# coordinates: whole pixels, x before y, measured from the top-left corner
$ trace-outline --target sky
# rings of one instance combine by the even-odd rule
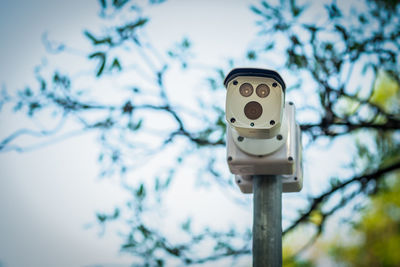
[[[95,211],[107,206],[107,199],[117,199],[122,192],[117,186],[96,181],[96,150],[93,136],[88,135],[66,141],[39,150],[21,154],[13,152],[0,154],[0,208],[1,212],[0,233],[0,262],[5,266],[82,266],[99,263],[126,263],[126,260],[118,258],[118,240],[114,236],[101,243],[97,232],[85,230],[85,225],[93,222],[93,215]],[[96,3],[88,1],[83,5],[78,1],[3,1],[0,13],[0,34],[5,37],[1,47],[0,79],[2,86],[12,92],[34,82],[33,68],[47,57],[41,40],[43,33],[47,32],[56,38],[60,37],[77,41],[83,26],[94,22],[96,18]],[[0,120],[1,137],[8,135],[15,128],[33,126],[23,117],[11,117],[5,108]]]
[[[86,134],[55,143],[40,149],[25,153],[9,152],[0,154],[0,262],[2,267],[35,266],[91,266],[97,264],[109,264],[105,266],[125,265],[130,263],[130,258],[119,253],[120,239],[114,231],[100,237],[98,228],[87,228],[95,219],[94,214],[99,211],[112,210],[115,203],[122,203],[127,193],[121,189],[118,183],[97,179],[98,167],[96,160],[98,155],[98,144],[94,135]],[[54,40],[67,41],[74,48],[86,48],[88,44],[82,33],[84,28],[96,27],[99,9],[96,1],[20,1],[2,1],[0,12],[0,35],[3,36],[0,52],[0,85],[11,93],[35,82],[33,72],[34,67],[42,62],[52,62],[54,56],[47,53],[42,42],[42,37],[45,32]],[[169,1],[152,9],[148,14],[152,19],[148,26],[149,37],[156,41],[158,48],[163,49],[184,37],[190,37],[194,44],[195,52],[201,57],[207,57],[207,63],[212,64],[235,55],[246,47],[249,38],[254,32],[248,31],[253,24],[248,8],[248,3],[230,2],[230,12],[226,13],[226,5],[225,1],[213,2],[212,7],[196,1]],[[0,137],[4,137],[20,127],[36,127],[32,122],[10,112],[11,107],[5,106],[0,115]],[[72,67],[77,62],[68,54],[69,59],[57,59],[64,64],[64,68]],[[242,35],[238,40],[236,32],[225,31],[232,26]],[[27,138],[19,141],[28,143],[36,141]],[[172,30],[166,34],[164,29],[168,26]],[[204,27],[204,14],[207,14],[206,27]]]
[[[101,231],[95,227],[89,227],[95,220],[95,213],[101,211],[112,211],[115,204],[122,203],[128,198],[127,194],[115,180],[101,180],[97,177],[99,167],[96,160],[99,152],[97,136],[90,134],[78,134],[60,142],[55,142],[50,145],[24,153],[10,152],[0,153],[0,266],[94,266],[99,263],[108,266],[126,266],[132,258],[118,252],[122,241],[114,228],[101,236]],[[99,22],[97,1],[30,1],[26,0],[10,1],[3,0],[0,12],[0,35],[2,39],[0,53],[0,86],[11,93],[35,82],[33,70],[39,63],[56,64],[62,70],[93,67],[92,63],[81,60],[81,52],[89,49],[89,44],[83,35],[83,29],[95,29]],[[204,66],[225,65],[228,58],[240,58],[256,34],[255,19],[249,8],[251,1],[187,1],[171,0],[145,11],[152,20],[146,26],[147,35],[159,51],[164,51],[183,38],[189,38],[193,45],[192,50],[196,57],[195,61]],[[251,207],[246,211],[235,207],[228,198],[206,190],[194,191],[185,176],[194,174],[188,171],[180,175],[179,186],[173,188],[175,197],[168,200],[170,208],[178,210],[175,214],[176,220],[184,218],[182,214],[193,214],[193,209],[205,223],[210,219],[228,210],[227,218],[239,221],[243,225],[251,225]],[[306,167],[303,193],[315,193],[322,190],[319,181],[329,173],[335,173],[340,163],[347,160],[350,155],[334,155],[311,150],[305,160],[313,166],[318,163],[321,168],[315,172]],[[0,114],[0,140],[16,129],[37,127],[36,122],[12,113],[12,107],[4,106]],[[53,55],[46,52],[42,42],[44,32],[53,40],[66,41],[75,52],[65,55]],[[166,82],[173,83],[179,80],[181,84],[173,98],[183,98],[188,92],[184,87],[192,83],[192,76],[183,77],[178,73]],[[22,138],[19,142],[28,144],[39,140],[30,138]],[[203,201],[193,201],[191,205],[183,204],[181,199],[197,199]],[[335,156],[339,163],[329,164]],[[284,201],[290,202],[291,196],[284,196]],[[289,95],[287,100],[295,100],[295,95]],[[224,227],[225,220],[220,220],[220,226]],[[218,206],[213,203],[227,203]],[[116,81],[107,81],[111,84]]]

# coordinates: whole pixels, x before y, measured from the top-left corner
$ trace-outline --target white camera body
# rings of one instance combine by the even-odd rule
[[[230,162],[228,158],[228,164],[230,168],[231,172],[235,174],[235,182],[239,187],[242,193],[252,193],[253,191],[252,175],[262,174],[279,175],[282,179],[282,192],[297,192],[301,191],[303,184],[302,152],[300,127],[296,124],[295,131],[297,132],[294,136],[296,137],[295,152],[295,156],[292,162],[288,162],[286,156],[291,153],[292,148],[289,144],[290,150],[285,149],[286,144],[279,150],[271,155],[257,158],[257,159],[244,153],[237,148],[232,141],[228,145],[228,154],[236,154],[236,162],[233,162],[233,156]],[[286,171],[285,175],[282,171]]]
[[[235,175],[235,181],[243,193],[252,193],[252,175],[281,175],[283,184],[283,192],[298,192],[302,189],[301,137],[300,129],[295,120],[295,108],[292,102],[285,103],[285,85],[283,80],[277,72],[271,70],[248,68],[232,69],[225,79],[224,83],[227,89],[226,106],[226,118],[229,125],[227,131],[227,159],[230,171]]]
[[[240,76],[231,81],[227,85],[226,110],[226,119],[232,128],[233,126],[241,136],[260,139],[265,139],[273,137],[277,134],[282,123],[284,100],[284,94],[281,85],[271,78],[244,76]],[[252,117],[248,118],[244,112],[246,106],[253,103],[259,103],[261,108],[261,115],[256,119],[257,113]],[[260,98],[254,90],[260,85],[266,85],[269,90],[268,96],[264,97],[262,103],[260,103]],[[253,92],[249,97],[244,97],[240,94],[239,89],[242,84],[249,84],[253,88]]]

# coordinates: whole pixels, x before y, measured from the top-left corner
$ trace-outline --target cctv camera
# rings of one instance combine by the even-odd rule
[[[230,126],[234,128],[240,136],[251,138],[262,139],[271,138],[277,135],[282,124],[285,94],[285,83],[279,74],[272,70],[249,68],[238,68],[233,70],[225,77],[224,84],[227,89],[226,106],[226,119]]]
[[[285,100],[285,83],[279,74],[272,70],[249,68],[238,68],[232,70],[225,78],[224,83],[227,89],[226,104],[226,119],[230,126],[228,130],[229,133],[238,147],[245,152],[252,155],[263,156],[271,153],[277,150],[286,142],[288,131],[288,122],[284,112]]]
[[[224,84],[227,89],[226,102],[226,119],[228,123],[227,136],[227,159],[230,171],[238,177],[248,177],[252,175],[285,175],[284,184],[284,192],[300,191],[302,184],[301,149],[300,129],[295,120],[295,108],[294,103],[290,102],[285,103],[285,84],[282,78],[276,71],[264,69],[248,68],[238,68],[233,70],[225,77]],[[251,179],[244,178],[235,180],[243,192],[247,193],[251,188]]]
[[[297,160],[295,160],[295,164],[294,168],[286,172],[291,174],[284,174],[280,175],[282,182],[282,192],[297,192],[301,191],[303,184],[303,171],[301,155],[302,154],[301,137],[300,128],[297,124],[296,129],[296,146],[294,147]],[[274,166],[276,172],[282,173],[284,169],[283,165],[284,161],[280,162],[276,160],[280,157],[278,155],[274,155],[260,160],[261,164],[257,164],[253,158],[252,166],[267,166],[268,169],[261,171],[265,173],[268,172],[272,172],[275,170],[270,166]],[[246,174],[236,174],[234,178],[237,185],[242,193],[249,194],[253,192],[253,179],[252,175]],[[253,169],[253,170],[249,172],[249,167],[246,173],[256,173],[257,171]],[[241,157],[237,153],[235,157]],[[243,170],[241,170],[237,173],[243,173]],[[249,158],[246,154],[244,158]],[[231,150],[230,153],[234,153]]]

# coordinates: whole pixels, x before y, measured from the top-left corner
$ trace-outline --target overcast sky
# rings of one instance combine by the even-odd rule
[[[96,161],[98,154],[97,143],[94,135],[86,134],[30,152],[24,153],[9,152],[0,154],[0,262],[6,267],[33,266],[86,266],[96,264],[130,264],[129,257],[120,255],[119,250],[121,240],[114,231],[100,238],[98,228],[85,229],[86,225],[94,222],[95,211],[111,211],[116,203],[122,203],[126,196],[117,183],[109,181],[101,181],[97,178],[98,166]],[[0,53],[0,85],[11,93],[35,83],[33,72],[34,67],[41,62],[51,60],[55,56],[47,55],[41,40],[43,33],[47,33],[54,40],[66,41],[74,47],[86,47],[88,43],[82,34],[83,29],[95,28],[99,9],[96,1],[39,1],[19,0],[17,1],[2,1],[0,12],[0,35],[2,39]],[[152,21],[147,25],[150,38],[162,49],[167,47],[186,36],[191,38],[195,51],[199,57],[207,57],[210,65],[244,51],[252,34],[253,22],[247,3],[239,1],[229,1],[229,10],[225,1],[210,1],[210,5],[206,5],[204,1],[178,1],[174,0],[155,7],[148,13]],[[33,123],[20,116],[11,115],[11,106],[5,106],[0,115],[0,137],[3,138],[19,127],[34,127]],[[75,60],[71,56],[71,60],[62,62],[68,65],[73,65]],[[226,30],[233,27],[235,33]],[[30,138],[20,142],[32,142]]]
[[[86,134],[76,136],[40,149],[24,153],[9,152],[0,154],[0,262],[5,266],[11,267],[28,266],[92,266],[96,264],[106,264],[110,266],[130,264],[130,258],[119,253],[121,240],[115,231],[107,231],[103,237],[99,237],[99,229],[84,227],[95,221],[94,213],[98,211],[112,211],[115,204],[122,203],[127,199],[126,194],[115,181],[97,179],[99,165],[96,161],[99,150],[95,134]],[[0,33],[1,39],[0,60],[0,86],[7,89],[11,93],[35,82],[33,72],[34,66],[41,62],[54,60],[57,56],[47,54],[41,40],[44,32],[54,40],[67,41],[72,47],[84,50],[89,44],[82,34],[83,30],[95,28],[99,20],[98,15],[99,10],[97,1],[57,1],[3,0],[0,12]],[[229,57],[241,57],[257,31],[254,16],[249,9],[250,3],[255,1],[188,1],[170,0],[165,3],[153,7],[144,13],[152,19],[146,27],[146,32],[160,51],[167,49],[175,42],[187,36],[192,42],[196,60],[210,65],[219,64],[224,65]],[[327,173],[334,173],[338,165],[328,164],[334,158],[341,155],[309,153],[308,162],[317,162],[321,168],[313,174],[313,181],[305,180],[306,191],[321,189],[316,181],[324,178]],[[20,115],[13,115],[11,106],[5,106],[0,114],[0,140],[19,127],[35,127],[35,124]],[[230,208],[219,207],[230,213],[229,218],[240,217],[244,225],[251,225],[251,217],[243,218],[244,211],[237,210],[232,206],[225,206]],[[60,56],[65,68],[74,68],[78,59],[71,55]],[[217,197],[207,197],[204,192],[198,192],[207,206],[222,200]],[[170,205],[178,205],[181,199],[192,194],[182,182],[181,196]],[[210,211],[209,217],[216,216],[221,212],[218,208]],[[192,77],[174,77],[182,82]],[[36,140],[23,138],[19,141],[28,143]],[[342,161],[348,160],[342,154]],[[183,86],[181,93],[187,92]],[[199,204],[198,212],[203,208]]]

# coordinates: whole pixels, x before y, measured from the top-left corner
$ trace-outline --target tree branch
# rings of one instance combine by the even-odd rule
[[[353,177],[347,180],[342,183],[332,187],[327,191],[319,196],[312,199],[308,209],[295,221],[288,228],[284,230],[282,234],[283,236],[294,229],[301,223],[307,221],[312,211],[316,210],[319,204],[321,203],[336,192],[355,182],[360,182],[364,184],[371,180],[377,180],[385,174],[400,169],[400,162],[398,162],[378,170],[373,173],[367,174],[362,175]]]

